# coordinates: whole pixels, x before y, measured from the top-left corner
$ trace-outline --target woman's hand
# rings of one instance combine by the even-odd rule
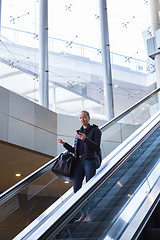
[[[85,140],[86,136],[85,134],[79,132],[78,134],[77,134],[79,139],[83,141]]]
[[[63,140],[62,139],[58,139],[58,142],[62,144],[64,144]]]

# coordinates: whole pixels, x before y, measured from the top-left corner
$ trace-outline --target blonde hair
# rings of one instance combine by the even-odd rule
[[[88,111],[84,110],[82,110],[81,113],[86,113],[86,114],[89,118],[90,120],[90,115]]]

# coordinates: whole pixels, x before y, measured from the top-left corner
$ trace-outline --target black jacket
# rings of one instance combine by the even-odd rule
[[[84,153],[85,159],[90,160],[97,159],[97,154],[100,148],[101,136],[101,132],[97,126],[93,124],[94,125],[90,125],[88,129],[87,127],[86,137],[84,141]],[[73,153],[74,153],[76,160],[78,157],[77,151],[78,141],[79,139],[77,135],[76,134],[74,145],[74,147],[73,147],[67,143],[64,143],[64,147],[69,151]],[[81,132],[82,128],[82,126],[80,130]]]

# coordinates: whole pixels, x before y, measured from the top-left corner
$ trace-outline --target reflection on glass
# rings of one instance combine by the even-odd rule
[[[63,200],[62,196],[67,190],[71,188],[72,184],[71,182],[65,183],[64,180],[59,178],[53,174],[50,170],[49,172],[43,175],[32,183],[30,184],[17,194],[4,203],[0,205],[0,230],[1,228],[0,235],[0,239],[10,240],[14,237],[34,220],[58,199],[62,202]]]
[[[128,114],[109,127],[105,130],[102,129],[103,134],[102,135],[102,142],[101,146],[103,155],[103,157],[105,157],[110,153],[126,139],[134,132],[160,109],[160,105],[158,101],[157,102],[159,94],[156,94],[156,95],[147,100],[132,111]]]

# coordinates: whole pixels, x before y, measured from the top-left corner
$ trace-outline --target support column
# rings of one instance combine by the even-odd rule
[[[1,36],[1,25],[2,13],[2,0],[0,0],[0,38]]]
[[[110,52],[109,35],[108,22],[107,9],[107,5],[106,0],[99,0],[100,16],[101,34],[101,38],[102,58],[103,73],[104,93],[104,100],[105,112],[106,120],[111,120],[114,116],[113,94],[112,83],[111,63],[110,60]]]
[[[53,89],[52,93],[53,95],[52,99],[53,103],[52,111],[55,112],[56,112],[56,88],[53,84]]]
[[[49,108],[49,86],[48,73],[49,75],[48,68],[48,0],[40,0],[39,3],[39,46],[39,85],[40,103],[41,105],[47,108]]]
[[[155,35],[155,33],[160,27],[159,13],[158,13],[160,10],[160,5],[159,0],[149,0],[150,13],[151,25],[151,29],[154,37]],[[157,87],[160,87],[160,54],[156,54],[155,58],[155,62],[156,74]]]

